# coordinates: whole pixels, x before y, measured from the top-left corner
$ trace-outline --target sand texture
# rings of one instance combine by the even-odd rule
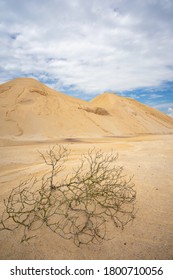
[[[72,240],[66,240],[52,232],[45,225],[36,231],[36,237],[25,243],[20,243],[22,234],[20,229],[12,232],[8,231],[0,231],[0,259],[7,259],[173,259],[173,171],[173,119],[160,112],[131,99],[125,98],[109,93],[105,93],[88,102],[74,98],[53,90],[33,79],[17,79],[0,86],[0,202],[0,215],[4,208],[3,200],[7,199],[12,189],[24,180],[34,176],[39,178],[49,170],[44,163],[38,151],[43,153],[55,144],[68,146],[71,151],[65,172],[67,173],[78,164],[80,155],[95,147],[106,153],[112,151],[119,154],[117,164],[123,166],[125,174],[133,177],[137,197],[135,207],[136,211],[135,218],[132,223],[127,224],[123,231],[108,224],[107,231],[111,239],[98,244],[83,245],[78,248]]]

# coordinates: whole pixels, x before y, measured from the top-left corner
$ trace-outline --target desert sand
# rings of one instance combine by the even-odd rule
[[[23,140],[55,140],[61,138],[94,137],[117,136],[125,136],[140,134],[164,134],[173,133],[173,119],[159,111],[142,104],[132,99],[118,96],[112,93],[104,93],[98,96],[89,102],[75,98],[54,90],[34,79],[26,78],[18,78],[0,86],[0,139]]]
[[[107,229],[111,239],[98,244],[81,245],[81,247],[77,247],[72,240],[66,240],[52,232],[45,225],[37,231],[37,236],[26,243],[20,243],[21,237],[20,229],[12,232],[0,231],[0,259],[7,259],[127,259],[173,259],[173,174],[172,170],[173,164],[173,119],[160,112],[132,100],[106,93],[89,102],[79,100],[57,92],[32,79],[17,79],[1,86],[0,103],[1,107],[0,132],[0,214],[4,209],[3,200],[8,198],[10,191],[22,181],[32,176],[40,177],[48,170],[38,152],[44,152],[50,147],[56,144],[67,145],[71,151],[68,163],[69,167],[75,166],[78,162],[80,155],[95,147],[105,152],[112,151],[119,154],[117,164],[124,166],[125,173],[133,178],[137,195],[135,208],[136,212],[135,218],[132,223],[127,224],[123,230],[111,226]]]
[[[137,194],[136,207],[137,212],[133,223],[129,223],[123,230],[114,228],[110,228],[112,240],[106,241],[97,245],[83,245],[79,248],[71,241],[63,239],[55,234],[45,227],[41,228],[37,233],[37,237],[31,240],[27,243],[20,243],[21,236],[20,231],[8,232],[0,232],[0,258],[3,259],[173,259],[173,190],[172,186],[173,176],[172,170],[173,162],[173,149],[172,147],[173,135],[158,135],[156,136],[147,136],[132,138],[117,138],[83,139],[80,141],[68,143],[72,151],[72,154],[69,162],[73,165],[77,160],[80,154],[87,151],[90,147],[96,147],[106,151],[112,149],[119,153],[119,158],[117,163],[124,166],[126,174],[134,176],[133,180]],[[23,146],[16,143],[11,143],[5,147],[1,145],[0,152],[1,157],[0,168],[0,178],[1,190],[0,194],[1,206],[1,212],[3,207],[3,199],[7,198],[11,189],[24,179],[28,178],[31,174],[42,175],[46,170],[38,151],[44,152],[51,143],[38,143],[23,143]],[[68,144],[60,139],[59,144]]]

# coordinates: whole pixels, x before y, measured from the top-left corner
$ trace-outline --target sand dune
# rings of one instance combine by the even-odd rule
[[[72,97],[54,90],[34,79],[28,78],[19,78],[0,85],[0,137],[5,139],[30,140],[45,140],[70,137],[92,137],[115,136],[142,134],[149,133],[154,134],[173,133],[173,119],[167,116],[162,113],[131,99],[118,96],[114,94],[106,93],[100,95],[88,102]]]
[[[122,134],[128,134],[152,133],[150,134],[159,133],[167,133],[172,132],[173,123],[173,119],[157,110],[156,110],[137,101],[130,98],[121,97],[115,94],[109,93],[105,93],[91,100],[91,104],[105,108],[109,112],[113,119],[114,125],[121,130]]]
[[[38,151],[45,152],[53,145],[58,144],[67,146],[71,151],[65,171],[67,174],[79,164],[80,155],[95,147],[106,153],[112,151],[119,154],[118,165],[123,166],[126,174],[130,176],[134,175],[133,179],[137,196],[135,209],[137,210],[136,216],[132,224],[128,224],[123,231],[108,224],[107,229],[111,239],[100,244],[90,244],[86,246],[77,247],[72,240],[66,240],[52,232],[45,225],[36,232],[36,236],[27,243],[20,243],[22,233],[20,229],[12,232],[8,231],[0,231],[0,259],[7,259],[144,259],[173,259],[173,253],[173,204],[172,200],[173,194],[172,182],[173,178],[172,168],[173,164],[173,150],[172,145],[173,135],[173,119],[160,112],[131,99],[108,93],[101,94],[89,102],[78,99],[56,91],[33,79],[24,78],[11,81],[0,86],[0,216],[4,210],[4,201],[9,197],[11,190],[18,186],[21,182],[31,177],[41,178],[48,170]]]

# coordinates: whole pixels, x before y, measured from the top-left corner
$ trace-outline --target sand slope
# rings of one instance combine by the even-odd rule
[[[0,86],[0,138],[22,140],[35,140],[33,139],[41,140],[62,138],[71,137],[89,137],[112,136],[118,136],[150,133],[154,134],[173,133],[173,119],[160,112],[131,99],[118,96],[114,94],[106,93],[100,95],[89,102],[74,98],[54,90],[34,79],[28,78],[18,78]]]
[[[173,119],[157,110],[143,104],[133,99],[121,97],[115,94],[109,93],[105,93],[99,96],[98,96],[91,101],[91,104],[105,108],[109,112],[113,119],[114,123],[119,130],[121,130],[122,134],[127,134],[127,133],[131,134],[142,133],[167,133],[172,131],[173,123]]]

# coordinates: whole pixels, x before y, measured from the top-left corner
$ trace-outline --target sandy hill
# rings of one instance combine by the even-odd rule
[[[89,102],[78,99],[56,91],[34,79],[28,78],[18,78],[0,85],[0,138],[26,140],[38,140],[75,137],[119,136],[149,133],[173,133],[173,119],[162,113],[138,102],[132,99],[122,97],[109,93],[105,93],[98,96]]]
[[[113,118],[117,128],[126,134],[126,133],[130,134],[147,133],[155,134],[160,133],[172,133],[173,129],[173,118],[172,118],[161,112],[148,106],[141,103],[131,98],[122,97],[112,93],[104,93],[91,100],[91,105],[97,106],[104,107],[110,114]]]

